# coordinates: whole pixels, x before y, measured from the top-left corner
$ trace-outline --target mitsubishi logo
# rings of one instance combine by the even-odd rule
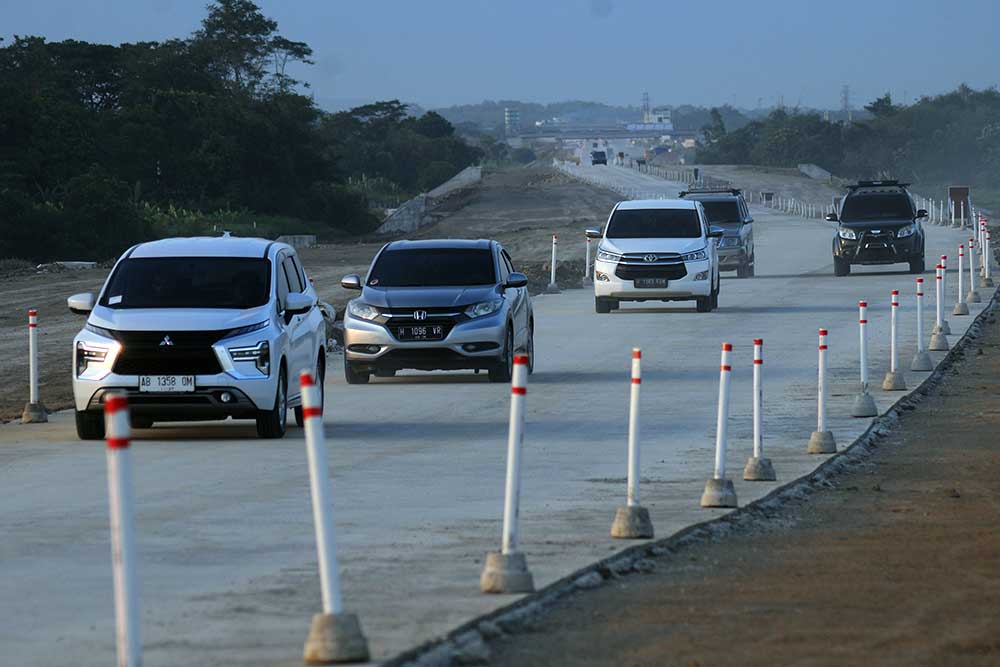
[[[427,311],[422,310],[418,310],[413,312],[413,318],[418,321],[426,320],[428,315]]]
[[[169,335],[165,335],[163,339],[160,343],[159,345],[162,346],[174,346],[174,342],[172,340]]]
[[[648,254],[643,257],[644,262],[654,262],[658,259],[656,255],[652,254]]]

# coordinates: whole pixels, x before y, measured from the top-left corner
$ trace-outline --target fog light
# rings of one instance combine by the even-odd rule
[[[222,403],[227,403],[231,402],[233,397],[232,396],[229,392],[222,392],[219,398]]]
[[[595,271],[595,276],[596,280],[604,282],[610,282],[610,277],[603,272],[599,271]]]
[[[707,271],[703,271],[698,273],[694,276],[693,280],[698,281],[703,281],[707,279],[709,272]]]
[[[467,343],[462,346],[464,351],[472,353],[495,349],[499,349],[499,344],[495,342],[475,342],[473,343]]]
[[[348,347],[349,351],[358,353],[371,354],[377,354],[381,349],[381,345],[367,344],[353,344]]]

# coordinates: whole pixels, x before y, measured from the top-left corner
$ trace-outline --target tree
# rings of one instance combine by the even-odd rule
[[[717,107],[713,107],[710,111],[710,119],[709,123],[702,127],[702,131],[708,143],[714,143],[722,139],[727,133],[725,124],[723,120],[722,115]]]
[[[448,137],[454,135],[454,128],[451,123],[439,114],[433,111],[429,111],[419,118],[414,121],[413,126],[416,132],[428,138],[435,138]]]
[[[863,107],[868,111],[876,118],[884,118],[892,116],[899,112],[901,107],[893,104],[890,92],[886,92],[883,96],[876,99]]]

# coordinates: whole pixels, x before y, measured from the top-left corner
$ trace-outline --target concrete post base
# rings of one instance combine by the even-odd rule
[[[993,281],[991,277],[987,277],[983,276],[980,280],[980,288],[992,288],[995,286]]]
[[[974,288],[968,292],[966,299],[967,303],[981,303],[981,298],[978,292]]]
[[[593,280],[588,275],[581,280],[581,287],[585,288],[594,286],[593,285]]]
[[[958,302],[955,306],[952,313],[953,316],[962,316],[969,315],[969,310],[967,304],[964,302]]]
[[[489,552],[481,576],[480,585],[481,593],[504,593],[509,594],[534,592],[533,577],[528,569],[524,555],[520,553],[503,554],[498,552]]]
[[[831,431],[814,431],[811,436],[807,446],[807,452],[810,454],[829,454],[836,453],[837,449],[835,440]]]
[[[25,424],[32,423],[46,423],[48,412],[43,403],[27,403],[22,411],[21,422]]]
[[[557,294],[562,292],[556,283],[550,283],[546,288],[544,294]]]
[[[906,387],[905,380],[902,371],[888,371],[885,376],[882,385],[882,389],[885,391],[905,391]]]
[[[932,331],[932,334],[938,334],[938,333],[947,335],[951,334],[950,326],[946,320],[944,320],[941,326],[935,325]]]
[[[328,614],[319,613],[313,616],[304,650],[304,661],[308,664],[323,664],[368,662],[369,658],[368,646],[357,616],[352,613]]]
[[[712,479],[707,480],[700,502],[701,507],[712,508],[734,508],[738,507],[738,503],[734,486],[731,480],[727,479]]]
[[[950,348],[947,337],[943,332],[939,332],[932,335],[928,346],[928,350],[933,351],[948,351]]]
[[[933,370],[934,366],[933,362],[927,352],[923,351],[921,352],[917,352],[913,358],[910,367],[911,371],[920,371],[924,372]]]
[[[743,475],[743,479],[747,481],[776,481],[776,474],[774,468],[770,459],[764,458],[750,457],[744,469]]]
[[[851,415],[854,417],[873,417],[878,415],[878,411],[872,396],[866,391],[858,395],[855,399],[852,409]]]
[[[654,537],[654,532],[649,513],[647,508],[640,506],[623,506],[617,508],[616,513],[611,529],[611,537],[621,539],[646,539]]]

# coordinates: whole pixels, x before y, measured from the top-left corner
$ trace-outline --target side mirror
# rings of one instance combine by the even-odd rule
[[[603,235],[599,228],[587,228],[585,234],[586,238],[591,239],[601,239]]]
[[[837,214],[835,213],[829,213],[825,215],[825,220],[831,222],[838,222],[839,218]]]
[[[287,294],[285,305],[285,312],[286,316],[293,315],[304,314],[313,308],[316,304],[316,300],[313,296],[303,293],[295,292]]]
[[[928,211],[923,209],[919,209],[916,213],[916,217],[917,219],[924,218],[928,217]]]
[[[724,229],[721,227],[713,225],[709,226],[708,238],[722,238],[724,235]]]
[[[362,288],[360,275],[355,274],[350,274],[343,277],[341,283],[341,287],[345,289],[360,291]]]
[[[745,224],[750,224],[754,222],[754,221],[753,217],[748,217],[745,221],[744,225]]]
[[[503,287],[506,289],[509,288],[517,288],[526,287],[528,283],[528,280],[525,274],[518,272],[512,272],[508,277]]]
[[[72,296],[67,299],[67,304],[70,311],[75,314],[80,315],[86,315],[93,311],[95,304],[95,295],[92,293],[80,293]]]

